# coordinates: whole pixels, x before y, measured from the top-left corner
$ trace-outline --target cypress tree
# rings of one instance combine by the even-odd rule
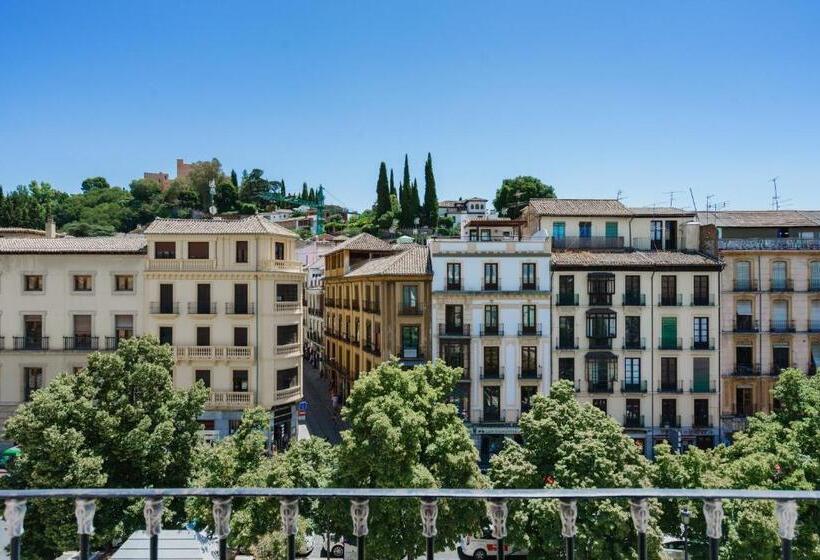
[[[424,223],[424,219],[421,213],[421,206],[420,202],[419,197],[418,187],[416,179],[414,177],[411,195],[412,214],[410,215],[411,225],[415,226],[415,218],[418,217],[419,219],[419,225],[422,225]]]
[[[306,182],[303,182],[301,197],[303,200],[307,200],[309,195],[308,186]]]
[[[407,154],[406,153],[405,158],[403,174],[403,179],[401,184],[400,195],[402,210],[402,227],[411,227],[413,223],[412,185],[410,178],[409,163]]]
[[[379,169],[379,173],[376,190],[376,202],[375,209],[377,216],[381,216],[390,210],[390,196],[387,173],[386,164],[382,161]]]
[[[231,182],[234,186],[238,188],[239,185],[236,171],[232,169],[230,178]]]
[[[428,157],[425,164],[425,185],[423,213],[423,219],[426,225],[436,228],[438,215],[438,204],[435,180],[433,172],[431,155],[428,151]]]
[[[316,197],[314,188],[312,187],[311,187],[308,194],[308,200],[312,202],[314,202],[316,201]]]
[[[389,182],[390,190],[390,194],[398,197],[398,194],[395,187],[393,170],[391,167],[390,171]]]

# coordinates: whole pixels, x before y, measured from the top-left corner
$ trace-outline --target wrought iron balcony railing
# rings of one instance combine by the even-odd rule
[[[520,282],[521,291],[532,291],[538,289],[538,278],[526,277],[521,277]]]
[[[556,304],[558,306],[579,306],[579,294],[575,293],[559,293],[557,297]]]
[[[691,350],[715,350],[715,341],[714,337],[708,337],[704,338],[698,339],[693,338],[691,345]]]
[[[518,336],[542,336],[542,327],[540,323],[536,324],[518,324]]]
[[[208,315],[212,315],[216,314],[217,304],[214,302],[188,302],[187,309],[189,314]]]
[[[168,314],[175,315],[179,314],[179,302],[167,302],[163,301],[161,302],[150,302],[149,308],[151,314]]]
[[[614,392],[614,382],[607,380],[601,381],[587,381],[588,386],[587,389],[588,393],[595,393],[610,394]]]
[[[662,393],[683,393],[683,388],[680,382],[674,381],[661,381],[661,383],[659,384],[657,392]]]
[[[621,393],[646,393],[648,389],[647,384],[647,380],[643,380],[628,382],[625,380],[621,382]]]
[[[646,345],[645,338],[641,337],[642,338],[635,338],[631,339],[625,338],[623,344],[623,350],[646,350]]]
[[[439,335],[447,337],[470,337],[470,325],[463,324],[459,325],[447,324],[439,324]]]
[[[526,366],[518,368],[518,379],[542,379],[542,370],[541,366]]]
[[[424,312],[424,308],[420,305],[401,305],[399,309],[399,315],[408,316],[421,316]]]
[[[87,335],[77,335],[75,336],[71,336],[63,337],[63,349],[69,351],[95,351],[99,349],[99,337]]]
[[[733,285],[733,292],[754,292],[758,291],[758,284],[756,279],[735,279]]]
[[[793,292],[794,288],[793,279],[789,278],[771,278],[769,287],[771,292]]]
[[[226,302],[225,307],[225,313],[228,315],[253,315],[255,312],[255,302]],[[311,314],[321,316],[321,310],[313,308]]]
[[[22,337],[13,337],[13,350],[32,351],[42,351],[49,350],[49,337],[37,336],[26,336]]]
[[[745,333],[751,333],[759,331],[759,324],[757,320],[753,320],[751,316],[747,316],[736,316],[732,329],[734,332]]]
[[[770,320],[770,332],[783,333],[788,333],[795,332],[795,326],[794,321],[790,320]]]
[[[704,295],[692,294],[690,301],[691,306],[715,306],[715,299],[714,294],[708,294]]]
[[[620,236],[565,236],[563,237],[554,237],[552,241],[552,246],[553,250],[582,250],[586,249],[595,250],[599,250],[620,249],[624,248],[624,238]]]
[[[682,339],[680,338],[664,337],[659,338],[658,349],[663,350],[682,350]]]
[[[397,499],[418,501],[422,534],[426,543],[426,560],[434,560],[436,547],[435,538],[439,504],[441,500],[477,500],[485,502],[490,532],[497,548],[499,560],[504,560],[509,502],[521,500],[558,500],[558,513],[565,550],[564,558],[575,558],[575,541],[578,529],[578,502],[597,500],[629,500],[631,517],[636,534],[637,558],[643,560],[648,558],[647,537],[651,516],[650,500],[702,500],[710,558],[718,559],[723,532],[723,500],[774,501],[782,559],[790,560],[798,517],[798,503],[820,501],[820,491],[709,489],[607,488],[568,489],[487,489],[319,488],[256,488],[123,489],[119,488],[4,490],[0,494],[5,503],[4,516],[10,541],[9,547],[11,560],[22,558],[22,539],[28,502],[52,499],[74,499],[80,558],[90,559],[94,517],[98,500],[142,499],[149,543],[148,559],[157,560],[165,499],[195,497],[211,499],[213,507],[212,533],[217,542],[220,560],[228,559],[232,499],[250,498],[279,501],[281,530],[287,537],[287,559],[296,559],[296,537],[301,499],[350,499],[350,516],[357,558],[364,560],[366,553],[370,500]]]
[[[484,366],[480,368],[480,378],[490,380],[497,380],[504,379],[504,370],[498,366],[492,367]]]
[[[645,426],[645,422],[644,415],[627,413],[624,416],[624,421],[623,426],[629,428],[642,428]]]
[[[682,294],[671,294],[667,295],[661,295],[658,300],[658,306],[682,306],[683,299]]]
[[[645,294],[639,293],[624,293],[622,298],[622,302],[624,306],[646,306],[646,299]]]
[[[484,324],[480,324],[480,336],[504,336],[504,326],[496,324],[490,325]]]
[[[559,350],[574,350],[579,348],[579,341],[578,337],[566,336],[559,336],[556,340],[555,348]]]

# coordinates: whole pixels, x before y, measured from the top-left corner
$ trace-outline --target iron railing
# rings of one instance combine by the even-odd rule
[[[179,314],[179,302],[166,302],[150,302],[149,309],[151,314]]]
[[[624,248],[624,238],[621,236],[565,236],[553,238],[552,246],[553,250],[594,249],[592,250],[611,249],[620,249]]]
[[[217,312],[217,305],[215,302],[203,301],[196,302],[187,302],[187,310],[189,314],[208,315],[215,315]]]
[[[518,336],[536,336],[540,337],[542,334],[542,326],[540,322],[536,324],[518,324]]]
[[[646,306],[646,299],[645,294],[641,293],[635,293],[629,292],[623,294],[622,298],[622,302],[624,306]]]
[[[225,313],[228,315],[253,315],[255,312],[255,302],[226,302],[225,307]],[[310,311],[312,315],[321,316],[321,310],[316,308],[311,308]]]
[[[647,539],[651,516],[650,499],[702,501],[710,559],[717,560],[723,535],[723,500],[774,500],[782,560],[791,560],[798,516],[798,502],[820,502],[820,491],[709,489],[603,488],[569,489],[491,489],[305,488],[213,488],[145,489],[94,488],[90,489],[57,489],[1,490],[0,497],[5,503],[4,517],[9,538],[11,560],[21,559],[21,540],[28,501],[51,499],[74,499],[80,555],[81,560],[91,558],[90,544],[97,501],[103,499],[142,499],[149,544],[148,559],[158,559],[164,499],[186,497],[206,498],[212,501],[213,523],[210,531],[219,542],[219,560],[227,560],[232,498],[250,498],[279,500],[281,528],[288,541],[287,559],[294,560],[296,556],[296,538],[300,499],[348,499],[357,559],[365,560],[370,500],[387,499],[419,500],[421,533],[426,540],[426,560],[434,560],[436,524],[439,500],[480,500],[485,502],[492,537],[496,542],[499,560],[504,560],[507,534],[508,502],[515,500],[557,500],[566,560],[574,560],[578,521],[578,501],[628,500],[633,526],[636,532],[636,546],[639,560],[648,560]]]
[[[575,293],[559,293],[557,297],[556,306],[579,306],[579,294]]]
[[[95,351],[99,349],[99,337],[87,335],[77,335],[73,336],[67,336],[63,337],[63,344],[64,350],[71,351]]]
[[[26,336],[22,337],[13,337],[13,349],[17,350],[44,351],[49,349],[49,337],[39,336]]]
[[[504,326],[496,324],[490,325],[484,324],[480,324],[480,336],[504,336]]]

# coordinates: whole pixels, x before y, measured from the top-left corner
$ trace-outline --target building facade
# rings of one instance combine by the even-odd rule
[[[360,234],[337,246],[325,256],[324,290],[325,294],[325,349],[323,366],[331,381],[332,390],[343,403],[359,374],[392,357],[398,358],[402,364],[409,366],[428,361],[430,354],[430,288],[432,276],[428,249],[413,244],[392,245],[369,234]]]
[[[521,413],[528,411],[533,395],[548,391],[550,375],[550,243],[545,236],[521,239],[521,229],[525,222],[505,220],[474,219],[464,223],[461,239],[434,239],[429,241],[433,273],[431,321],[433,334],[432,355],[442,359],[449,365],[462,368],[464,372],[453,396],[453,400],[470,428],[484,464],[499,450],[505,438],[519,433],[517,422]]]
[[[792,366],[814,375],[820,356],[820,213],[808,211],[724,211],[699,214],[701,222],[717,227],[719,253],[725,264],[721,288],[722,385],[721,417],[726,437],[745,427],[747,417],[757,412],[772,412],[776,404],[770,393],[781,370]]]
[[[320,367],[324,359],[324,265],[324,257],[320,257],[311,264],[305,267],[305,289],[306,303],[304,311],[304,325],[305,339],[304,356],[316,367]]]
[[[438,204],[438,215],[442,217],[452,217],[454,221],[454,226],[461,226],[464,221],[470,220],[487,216],[488,212],[487,204],[488,200],[480,197],[471,197],[473,198],[454,200],[441,200]]]

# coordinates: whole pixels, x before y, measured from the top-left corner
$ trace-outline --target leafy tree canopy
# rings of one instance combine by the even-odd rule
[[[544,184],[541,180],[531,176],[519,176],[512,179],[504,179],[501,186],[497,191],[493,204],[497,212],[505,217],[517,218],[530,199],[535,198],[555,198],[555,192],[552,186]]]
[[[110,188],[110,185],[107,180],[103,177],[98,176],[87,178],[81,182],[81,190],[84,192],[88,192],[95,189],[103,189]]]

